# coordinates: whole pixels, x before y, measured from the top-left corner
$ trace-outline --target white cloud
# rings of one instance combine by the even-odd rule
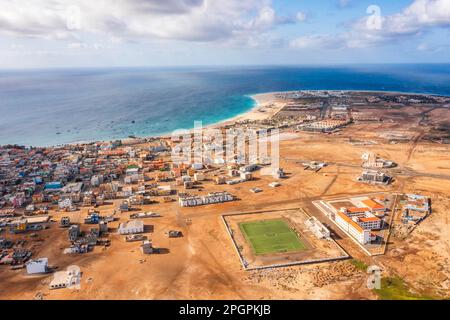
[[[403,38],[420,35],[425,32],[434,27],[446,27],[450,26],[450,0],[415,0],[412,4],[399,13],[387,16],[380,15],[381,23],[381,29],[372,28],[368,22],[371,17],[369,16],[362,19],[353,25],[351,30],[347,36],[349,45],[352,46],[368,46],[384,42],[397,41]]]
[[[437,44],[420,43],[416,48],[417,51],[425,52],[430,53],[434,53],[441,52],[450,48],[450,45],[448,44]]]
[[[404,18],[408,19],[412,22],[417,22],[423,26],[431,26],[435,25],[448,26],[450,25],[450,2],[447,0],[416,0],[412,5],[405,10],[403,14]]]
[[[383,16],[382,9],[378,18],[376,11],[349,25],[348,30],[339,34],[333,35],[316,35],[304,36],[291,41],[291,46],[296,48],[319,47],[331,48],[330,43],[339,47],[345,46],[349,48],[361,48],[373,46],[385,43],[394,43],[402,40],[420,36],[432,28],[437,27],[441,27],[445,28],[450,26],[450,0],[414,0],[413,3],[400,12],[392,15]],[[380,28],[374,28],[374,19],[380,19],[379,24]]]
[[[341,47],[341,39],[340,39],[333,35],[321,35],[315,34],[313,35],[307,35],[299,37],[295,39],[290,42],[290,47],[298,49],[318,48],[322,48],[337,49]]]
[[[303,22],[307,20],[307,16],[306,13],[305,13],[301,11],[300,11],[296,14],[296,18],[298,22]]]
[[[346,7],[350,6],[350,5],[352,1],[350,0],[338,0],[337,3],[338,1],[338,6],[342,8],[346,8]]]
[[[276,14],[274,9],[268,6],[261,8],[256,18],[251,21],[251,26],[253,27],[260,28],[264,28],[272,26],[275,22],[277,18]]]
[[[109,38],[131,40],[141,40],[164,39],[194,41],[219,41],[228,40],[236,35],[240,37],[251,37],[269,31],[282,23],[294,23],[293,19],[278,16],[268,0],[114,0],[79,0],[75,2],[71,0],[0,0],[0,34],[18,37],[35,37],[53,39],[70,39],[76,42],[85,34],[96,34],[105,35]]]
[[[71,42],[73,43],[69,43],[67,46],[68,49],[81,49],[100,50],[111,49],[111,47],[110,45],[106,45],[102,43],[95,43],[75,42]]]
[[[22,44],[18,44],[14,43],[9,45],[9,49],[14,50],[22,50],[26,47]]]

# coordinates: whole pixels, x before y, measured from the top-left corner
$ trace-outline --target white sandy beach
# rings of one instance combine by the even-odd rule
[[[248,111],[242,114],[238,115],[234,117],[211,125],[206,127],[219,128],[228,125],[241,121],[250,121],[263,120],[271,117],[277,113],[285,104],[275,98],[276,92],[271,92],[267,93],[253,95],[250,97],[256,101],[255,107]]]

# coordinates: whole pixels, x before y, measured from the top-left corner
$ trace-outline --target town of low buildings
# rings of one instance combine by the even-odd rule
[[[347,119],[342,120],[338,119],[326,119],[328,120],[323,120],[302,125],[299,126],[299,129],[306,131],[323,132],[331,132],[337,129],[345,126],[351,123],[351,120],[345,120]]]
[[[7,232],[18,238],[22,233],[32,234],[48,228],[55,222],[62,228],[67,245],[63,252],[69,254],[82,254],[88,252],[95,246],[108,244],[107,234],[110,229],[108,223],[113,221],[116,213],[132,220],[119,223],[117,233],[135,241],[143,241],[141,248],[143,253],[147,254],[159,252],[143,234],[146,227],[141,219],[160,216],[151,212],[142,212],[140,206],[179,200],[179,207],[193,207],[218,204],[239,200],[227,191],[211,192],[215,190],[226,190],[231,185],[245,183],[250,185],[244,192],[259,193],[263,191],[257,184],[259,179],[257,170],[265,166],[262,160],[246,165],[215,160],[211,163],[176,164],[160,155],[171,150],[170,140],[161,138],[156,140],[157,144],[140,143],[125,145],[120,141],[102,142],[38,148],[14,146],[0,146],[0,232],[0,264],[24,267],[29,274],[46,273],[49,269],[46,258],[35,259],[32,248],[22,248],[16,240],[9,239]],[[377,231],[385,227],[385,217],[388,211],[386,204],[378,198],[366,197],[352,202],[354,204],[331,209],[331,220],[362,246],[378,241]],[[343,105],[331,106],[331,115],[309,114],[286,122],[292,130],[296,129],[329,133],[352,123],[348,116],[351,108]],[[367,152],[362,157],[364,170],[358,180],[365,183],[387,185],[393,180],[387,172],[375,171],[395,167],[394,162],[380,158],[375,153]],[[429,198],[421,195],[408,194],[401,197],[401,221],[406,224],[417,224],[431,214],[431,203]],[[80,273],[75,267],[56,274],[50,285],[52,289],[68,287],[79,281]],[[329,229],[313,216],[305,223],[310,231],[319,239],[327,239],[331,237]],[[286,94],[281,97],[340,97],[346,93],[326,91]],[[323,107],[319,102],[308,106],[292,103],[285,112],[294,112],[298,110],[319,111]],[[326,167],[326,162],[312,161],[304,163],[305,170],[320,171]],[[115,211],[111,216],[101,216],[98,207],[107,203],[113,204]],[[274,180],[288,178],[282,167],[268,172]],[[266,128],[286,126],[284,121],[267,121]],[[58,221],[52,221],[51,212],[61,212],[64,216]],[[280,182],[265,181],[265,185],[274,188],[281,187]],[[263,194],[250,196],[257,198],[276,190],[268,188]],[[77,220],[71,219],[82,211],[88,213]],[[289,183],[277,190],[283,192]],[[246,123],[257,127],[259,123]],[[205,195],[198,195],[199,190]]]

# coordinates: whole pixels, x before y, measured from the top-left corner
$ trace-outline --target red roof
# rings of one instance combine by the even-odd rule
[[[368,211],[370,211],[370,209],[366,207],[364,208],[354,207],[350,207],[345,209],[350,213],[362,213]]]
[[[362,232],[365,230],[356,222],[344,213],[340,211],[338,213],[341,217],[343,219],[354,227],[357,231]]]
[[[366,217],[358,219],[362,222],[378,222],[380,219],[376,217]]]
[[[362,201],[362,203],[366,205],[368,207],[373,210],[381,210],[386,208],[382,205],[378,203],[371,199],[367,199]]]

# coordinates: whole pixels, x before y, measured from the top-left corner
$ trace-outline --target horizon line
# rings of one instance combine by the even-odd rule
[[[32,71],[55,70],[95,70],[104,69],[102,70],[111,69],[172,69],[195,68],[236,68],[240,67],[249,68],[266,68],[289,67],[332,67],[355,66],[400,65],[450,65],[450,62],[380,62],[358,63],[342,62],[344,63],[324,63],[296,64],[225,64],[221,65],[217,64],[206,65],[208,64],[200,65],[159,65],[161,66],[153,65],[121,66],[59,66],[37,67],[25,67],[21,68],[13,67],[9,68],[0,67],[0,71]]]

